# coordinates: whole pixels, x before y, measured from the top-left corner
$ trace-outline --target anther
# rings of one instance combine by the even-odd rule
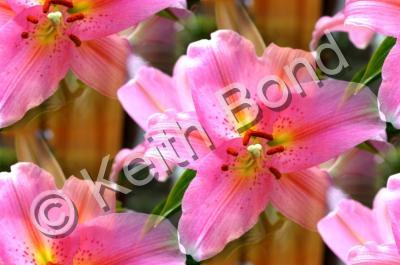
[[[284,146],[278,146],[273,148],[272,148],[267,151],[267,155],[273,155],[279,153],[284,152],[285,149]]]
[[[256,131],[252,131],[254,130],[249,129],[245,134],[243,138],[243,145],[247,146],[249,142],[251,137],[254,137],[266,139],[266,140],[271,141],[273,140],[273,136],[269,134],[262,132]]]
[[[230,155],[234,156],[238,156],[239,153],[234,149],[230,147],[227,149],[227,153]]]
[[[51,2],[53,1],[49,0],[45,0],[45,1],[42,7],[43,13],[48,13],[48,12],[50,8]]]
[[[84,14],[80,13],[76,13],[78,14],[74,14],[67,18],[66,20],[69,24],[70,23],[80,20],[83,20],[85,18]]]
[[[282,176],[282,175],[276,168],[270,167],[269,166],[269,171],[274,175],[277,180],[279,180]]]
[[[22,32],[21,35],[22,38],[25,39],[29,38],[29,33],[27,32]]]
[[[75,42],[73,43],[77,46],[75,47],[80,47],[82,43],[82,42],[76,35],[70,34],[69,37],[72,42]]]
[[[254,137],[266,139],[266,140],[271,141],[273,140],[273,136],[269,134],[263,132],[253,131],[251,136],[255,136]]]
[[[34,24],[38,24],[39,20],[35,17],[30,15],[27,17],[27,21],[33,23]]]
[[[51,0],[51,3],[57,5],[61,5],[69,8],[73,8],[73,3],[69,1],[63,0]]]
[[[224,171],[228,171],[229,170],[229,166],[225,164],[221,166],[221,170]]]
[[[247,130],[243,138],[243,145],[246,146],[247,146],[250,140],[251,136],[251,135],[253,131],[249,129],[250,130]]]

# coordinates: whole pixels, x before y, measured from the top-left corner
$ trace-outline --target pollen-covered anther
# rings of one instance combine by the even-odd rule
[[[57,5],[61,5],[69,8],[73,8],[73,3],[71,1],[61,0],[51,0],[51,4]]]
[[[33,23],[34,24],[38,24],[39,20],[35,17],[31,15],[30,14],[27,18],[27,21]]]
[[[29,33],[27,32],[22,32],[21,35],[22,38],[25,39],[29,38]]]
[[[224,171],[228,171],[229,170],[229,166],[225,164],[221,166],[221,170]]]
[[[43,13],[48,13],[50,8],[51,2],[53,1],[49,0],[45,0],[45,2],[44,2],[42,7]]]
[[[284,146],[276,146],[278,147],[274,147],[270,149],[267,151],[267,155],[273,155],[275,154],[284,152],[285,150]]]
[[[282,175],[277,169],[273,167],[269,167],[269,171],[274,175],[277,180],[281,179]]]
[[[236,157],[237,156],[240,154],[233,148],[229,147],[227,150],[227,154],[231,155]]]
[[[70,34],[69,37],[72,42],[77,46],[75,47],[80,47],[82,43],[82,42],[76,35]]]
[[[265,139],[269,141],[271,141],[273,140],[273,136],[271,134],[263,133],[265,132],[255,131],[250,129],[248,130],[247,130],[243,138],[243,145],[248,145],[251,138],[252,137],[260,138]]]
[[[65,20],[69,23],[71,23],[76,21],[83,20],[85,18],[84,14],[80,13],[76,13],[78,14],[74,14],[70,16]]]

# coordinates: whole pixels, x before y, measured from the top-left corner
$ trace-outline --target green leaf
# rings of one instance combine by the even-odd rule
[[[196,175],[196,171],[190,170],[186,170],[180,177],[176,183],[173,187],[165,202],[158,206],[153,210],[152,214],[157,215],[163,217],[167,217],[176,210],[180,208],[183,197],[189,185]]]
[[[348,91],[350,95],[359,93],[362,89],[374,80],[381,75],[382,69],[384,62],[390,51],[396,43],[396,39],[391,37],[387,37],[381,44],[372,56],[369,62],[365,67],[365,68],[360,71],[355,75],[351,81],[352,83],[356,83],[358,84],[349,86]]]
[[[183,173],[173,187],[170,193],[165,201],[153,209],[151,216],[147,222],[145,230],[148,230],[156,226],[160,223],[166,218],[173,214],[175,212],[180,209],[183,197],[189,185],[196,175],[196,171],[190,170],[188,169]]]
[[[167,9],[163,10],[157,13],[157,15],[163,18],[164,18],[174,21],[180,21],[180,20],[170,9]]]

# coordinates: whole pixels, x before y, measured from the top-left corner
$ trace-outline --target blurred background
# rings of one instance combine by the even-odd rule
[[[121,148],[131,148],[140,142],[143,133],[140,129],[122,109],[118,101],[106,98],[69,76],[60,85],[58,92],[41,106],[29,112],[23,121],[12,127],[0,131],[0,171],[8,171],[10,166],[17,161],[31,161],[41,166],[60,178],[73,175],[81,177],[80,170],[87,169],[94,179],[97,174],[103,157],[109,155],[112,159]],[[152,18],[126,33],[130,40],[135,54],[140,56],[149,64],[171,74],[175,62],[180,55],[184,54],[189,43],[209,37],[210,33],[217,29],[226,28],[235,30],[253,41],[259,51],[272,42],[280,46],[288,46],[307,50],[316,21],[323,15],[334,15],[343,5],[343,1],[327,0],[204,0],[187,2],[193,14],[184,14],[174,13],[178,21],[162,16]],[[305,230],[278,215],[275,222],[261,216],[259,224],[242,238],[230,244],[224,252],[203,264],[242,265],[262,265],[266,264],[281,265],[299,265],[340,264],[322,243],[317,233]],[[385,152],[382,163],[372,163],[367,177],[355,169],[334,174],[335,182],[344,192],[368,205],[384,180],[399,165],[397,151]],[[136,188],[127,196],[118,195],[123,207],[149,213],[166,198],[175,180],[171,179],[164,183],[152,182],[144,187]],[[367,63],[372,52],[380,40],[378,36],[373,45],[364,50],[358,50],[349,42],[346,34],[336,34],[335,38],[351,67],[335,78],[349,80],[362,66]],[[134,59],[129,64],[133,76],[136,63]],[[330,54],[325,54],[323,60],[329,63],[332,59]],[[179,216],[179,211],[171,218],[176,221]],[[396,144],[398,139],[392,138],[392,142]],[[372,87],[380,85],[378,80]],[[351,158],[353,153],[346,154]]]

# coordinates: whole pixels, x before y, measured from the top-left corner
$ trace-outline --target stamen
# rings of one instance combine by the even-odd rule
[[[221,166],[221,170],[224,171],[228,171],[229,170],[229,166],[225,164]]]
[[[47,13],[49,11],[50,7],[52,1],[50,0],[45,0],[45,1],[42,7],[43,13]]]
[[[57,5],[61,5],[69,8],[73,8],[73,3],[69,1],[63,0],[51,0],[51,3]]]
[[[35,17],[31,15],[30,14],[27,18],[27,21],[33,23],[34,24],[38,24],[39,20]]]
[[[22,32],[21,35],[22,38],[25,39],[29,38],[29,33],[27,32]]]
[[[243,145],[246,146],[247,146],[250,140],[251,136],[251,135],[253,131],[249,129],[250,130],[247,130],[243,138]]]
[[[269,134],[262,132],[256,131],[252,131],[254,130],[249,129],[245,134],[243,138],[243,145],[247,146],[249,142],[251,137],[254,137],[266,139],[266,140],[271,141],[273,140],[273,136]]]
[[[273,136],[269,134],[262,132],[253,131],[252,136],[259,138],[261,138],[265,139],[269,141],[272,141],[273,140]]]
[[[284,146],[278,146],[273,148],[272,148],[267,151],[267,155],[273,155],[279,153],[284,152],[285,149]]]
[[[236,155],[237,157],[239,153],[234,149],[230,147],[227,149],[227,152],[228,154],[236,157]]]
[[[67,18],[66,20],[69,24],[70,23],[80,20],[83,20],[85,18],[84,14],[80,13],[76,13],[78,14],[74,14]]]
[[[76,35],[70,34],[69,37],[72,42],[75,42],[73,43],[77,46],[75,47],[80,47],[82,43],[82,42]]]
[[[282,176],[282,175],[276,168],[270,167],[269,166],[269,171],[274,175],[277,180],[279,180]]]

